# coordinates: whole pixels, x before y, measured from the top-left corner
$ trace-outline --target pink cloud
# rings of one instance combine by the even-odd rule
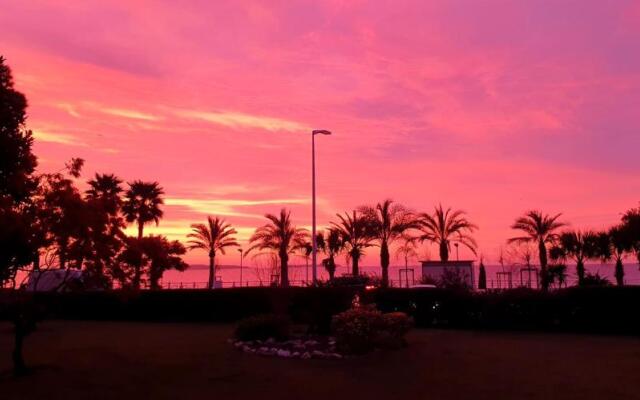
[[[530,207],[565,213],[578,226],[602,226],[615,221],[618,212],[637,203],[640,183],[637,177],[636,149],[640,146],[637,106],[640,102],[640,31],[636,28],[640,9],[631,2],[607,3],[589,1],[552,3],[538,2],[362,2],[358,1],[290,2],[122,2],[101,3],[4,0],[0,17],[0,47],[14,70],[18,86],[30,99],[29,123],[36,133],[36,148],[43,170],[56,170],[72,155],[87,158],[87,176],[95,171],[113,172],[128,180],[139,178],[160,181],[167,191],[166,217],[156,231],[178,237],[208,212],[220,212],[241,229],[245,239],[259,216],[285,206],[292,208],[297,224],[309,225],[309,128],[329,128],[335,135],[318,139],[319,218],[324,225],[338,212],[388,197],[426,211],[439,202],[468,210],[481,227],[478,239],[489,257],[510,233],[507,226],[516,215]]]

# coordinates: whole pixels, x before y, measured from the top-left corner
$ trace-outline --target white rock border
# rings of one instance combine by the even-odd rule
[[[345,357],[336,351],[335,343],[335,339],[330,337],[327,343],[329,348],[323,349],[318,348],[322,344],[318,341],[313,339],[302,340],[304,339],[295,339],[282,342],[278,342],[271,338],[265,341],[255,340],[257,341],[244,341],[233,339],[227,340],[236,349],[245,353],[254,354],[265,356],[295,359],[342,359]]]

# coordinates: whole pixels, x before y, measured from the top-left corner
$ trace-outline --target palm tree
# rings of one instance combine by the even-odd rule
[[[597,234],[591,231],[582,232],[580,231],[569,231],[559,234],[558,243],[550,249],[550,255],[553,260],[572,258],[576,263],[576,273],[578,277],[578,285],[583,285],[585,276],[585,261],[596,257],[597,253]]]
[[[280,261],[281,283],[282,287],[289,287],[288,270],[289,253],[290,254],[304,246],[308,235],[306,229],[300,228],[296,228],[291,221],[290,212],[283,208],[278,216],[271,214],[264,215],[270,222],[256,229],[250,239],[251,247],[246,251],[249,252],[255,249],[262,250],[271,250],[277,252]]]
[[[105,274],[105,268],[112,269],[115,257],[121,249],[124,243],[124,234],[122,230],[125,226],[124,221],[120,213],[122,202],[121,194],[123,190],[121,186],[122,180],[112,174],[96,174],[94,178],[88,181],[89,188],[86,192],[86,204],[91,212],[90,228],[87,234],[80,240],[85,242],[89,250],[90,261],[87,265],[88,279],[93,280],[92,285],[108,288],[111,286],[111,281]]]
[[[520,216],[510,228],[522,231],[527,235],[508,239],[509,243],[517,242],[536,243],[538,247],[539,257],[541,269],[541,280],[543,290],[548,290],[547,263],[547,244],[553,245],[557,241],[559,236],[556,231],[567,224],[563,222],[558,221],[562,214],[557,214],[553,216],[548,215],[536,210],[527,211],[521,218]]]
[[[567,266],[563,264],[548,265],[548,270],[549,284],[554,284],[552,283],[557,282],[557,288],[561,288],[566,285],[566,280],[567,276],[566,269],[567,271]]]
[[[309,273],[309,260],[313,252],[313,245],[311,241],[310,240],[306,240],[303,245],[298,248],[299,253],[305,260],[305,284],[308,284],[309,280],[308,271]]]
[[[334,279],[336,267],[335,260],[335,256],[341,252],[344,248],[344,244],[339,231],[335,229],[329,229],[325,232],[319,232],[316,240],[318,248],[328,256],[321,262],[328,273],[330,282]]]
[[[448,261],[452,242],[464,245],[476,254],[477,243],[471,235],[478,227],[466,218],[466,213],[461,210],[443,209],[442,204],[434,209],[434,215],[426,213],[421,214],[419,221],[422,233],[418,238],[423,242],[428,240],[438,245],[441,261]]]
[[[337,231],[347,253],[347,257],[352,261],[352,275],[356,276],[359,275],[359,260],[364,254],[364,249],[372,246],[372,239],[368,231],[368,226],[365,218],[354,210],[351,216],[347,212],[343,216],[337,213],[337,216],[340,221],[331,223],[332,229]]]
[[[188,245],[189,250],[200,249],[207,251],[209,256],[209,270],[208,289],[213,288],[215,277],[215,258],[218,251],[225,255],[225,248],[239,245],[234,236],[238,232],[229,225],[224,219],[208,216],[207,220],[208,224],[191,224],[192,232],[186,236],[189,238]]]
[[[164,193],[158,182],[145,182],[137,180],[129,184],[130,188],[125,192],[125,201],[122,208],[124,214],[126,218],[127,222],[136,222],[138,226],[138,238],[141,239],[143,235],[144,224],[154,221],[157,225],[164,214],[160,208],[164,203],[162,196]]]
[[[401,205],[396,203],[389,199],[385,199],[382,203],[378,203],[375,207],[366,206],[360,207],[360,211],[366,221],[368,233],[380,249],[380,260],[382,272],[382,286],[386,287],[389,283],[388,271],[390,260],[389,245],[393,243],[396,239],[403,237],[408,230],[418,227],[418,223],[411,212]]]
[[[625,229],[625,225],[621,225],[610,228],[607,234],[609,238],[611,253],[616,260],[615,269],[615,275],[617,286],[624,286],[624,268],[623,261],[624,255],[633,250],[633,242],[628,229]]]
[[[633,251],[638,261],[639,266],[640,264],[640,207],[636,208],[633,208],[627,211],[622,217],[622,221],[624,228],[628,233],[632,242]]]
[[[112,215],[118,211],[122,201],[120,197],[123,190],[121,186],[122,180],[112,174],[100,174],[96,173],[94,179],[88,180],[89,188],[85,193],[88,200],[102,201],[107,212]]]

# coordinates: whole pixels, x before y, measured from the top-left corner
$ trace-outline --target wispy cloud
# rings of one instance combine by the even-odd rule
[[[77,112],[76,107],[75,105],[69,103],[59,102],[61,103],[56,103],[55,106],[56,107],[63,110],[73,117],[78,118],[82,116]]]
[[[271,131],[304,131],[310,128],[299,122],[279,118],[254,115],[230,111],[206,111],[178,109],[174,111],[175,115],[183,118],[208,122],[234,128],[256,128]]]
[[[146,234],[163,235],[172,240],[178,240],[182,242],[186,242],[188,234],[192,232],[191,225],[195,222],[204,222],[202,221],[198,221],[178,219],[178,220],[167,221],[163,220],[158,226],[152,224],[144,228]],[[237,231],[236,238],[240,241],[247,241],[256,229],[252,226],[242,226],[234,225],[234,229]],[[130,225],[124,230],[127,235],[133,236],[137,235],[137,229],[134,225]]]
[[[263,214],[249,213],[237,210],[237,208],[270,205],[293,204],[304,204],[309,203],[307,199],[294,198],[251,200],[229,199],[206,200],[202,199],[177,198],[167,198],[164,203],[168,206],[180,206],[189,208],[193,211],[205,214],[214,214],[228,216],[233,216],[255,218],[263,218]]]
[[[162,116],[152,114],[135,109],[125,108],[119,106],[107,105],[92,101],[81,101],[76,103],[68,102],[57,102],[53,105],[57,108],[63,110],[70,115],[77,118],[82,117],[81,111],[86,112],[96,112],[112,116],[143,121],[158,121],[164,119]]]
[[[56,133],[49,131],[38,129],[34,129],[33,134],[34,138],[39,141],[46,142],[68,145],[85,147],[88,145],[85,143],[80,141],[75,137],[70,135],[64,134]]]
[[[150,121],[157,121],[162,119],[161,117],[154,115],[142,112],[135,110],[119,108],[100,108],[99,111],[106,114],[115,116],[120,117],[139,120]]]

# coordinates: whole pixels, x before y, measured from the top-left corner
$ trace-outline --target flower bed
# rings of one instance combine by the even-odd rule
[[[272,338],[265,340],[251,340],[245,341],[234,339],[229,340],[235,348],[246,353],[255,354],[265,356],[275,356],[285,358],[314,359],[342,359],[343,355],[337,352],[335,338],[318,336],[319,337],[305,337],[282,341],[277,341]]]
[[[396,312],[383,314],[372,305],[361,306],[356,295],[352,308],[333,317],[332,328],[334,336],[306,335],[292,336],[290,320],[286,316],[274,314],[266,314],[250,317],[240,321],[235,332],[235,338],[229,340],[235,348],[246,353],[286,358],[315,359],[340,359],[349,354],[363,354],[376,349],[396,349],[406,345],[404,337],[413,325],[412,319],[402,312]]]

